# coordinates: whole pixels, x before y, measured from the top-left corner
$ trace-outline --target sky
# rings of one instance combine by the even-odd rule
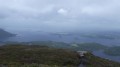
[[[70,31],[89,30],[95,29],[97,30],[101,30],[106,29],[104,30],[113,29],[120,29],[120,9],[120,1],[118,0],[0,0],[0,28],[3,28],[9,30],[32,30],[36,31],[40,30],[49,31]]]

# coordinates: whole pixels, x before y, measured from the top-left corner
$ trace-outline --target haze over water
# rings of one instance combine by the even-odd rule
[[[120,5],[120,1],[118,0],[0,0],[0,28],[12,33],[17,34],[15,37],[11,37],[9,38],[1,40],[4,41],[17,41],[21,42],[36,41],[54,41],[65,42],[69,43],[74,42],[80,43],[87,42],[93,42],[98,43],[109,46],[113,46],[118,45],[120,46],[120,31],[119,33],[120,27],[120,8],[119,10]]]

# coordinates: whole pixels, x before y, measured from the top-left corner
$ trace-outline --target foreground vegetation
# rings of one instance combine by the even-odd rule
[[[90,53],[87,53],[86,56],[87,61],[85,63],[86,67],[120,67],[120,63],[111,61],[112,60],[105,59],[95,56]]]
[[[97,43],[66,43],[60,42],[46,41],[35,41],[33,42],[23,42],[18,44],[20,44],[24,45],[27,44],[32,45],[36,45],[47,46],[53,48],[60,48],[73,50],[78,51],[87,51],[91,52],[96,51],[103,50],[104,53],[108,55],[115,56],[120,56],[120,46],[113,46],[111,47],[107,46]],[[19,43],[17,42],[7,42],[7,44],[17,44]]]
[[[50,48],[45,46],[33,45],[19,45],[13,44],[15,45],[5,45],[0,47],[0,65],[2,66],[6,66],[10,67],[8,66],[16,67],[20,66],[24,67],[28,66],[26,67],[37,67],[41,66],[41,64],[45,67],[49,66],[54,67],[55,65],[55,67],[59,66],[63,67],[64,66],[74,66],[74,67],[78,66],[80,62],[79,55],[75,52],[70,50],[60,49]]]
[[[111,47],[107,46],[97,43],[66,43],[60,42],[46,41],[36,41],[32,42],[23,42],[18,44],[27,45],[25,44],[32,45],[36,45],[47,46],[53,48],[59,48],[68,49],[76,51],[89,51],[90,52],[102,50],[105,54],[112,56],[120,56],[120,46],[113,46]],[[5,44],[16,44],[19,42],[8,42]]]
[[[0,67],[65,67],[63,66],[70,67],[77,67],[81,64],[82,64],[87,67],[119,67],[120,65],[120,63],[114,62],[107,59],[105,59],[92,55],[90,52],[86,53],[84,57],[80,57],[80,56],[77,52],[73,50],[68,48],[66,49],[55,48],[55,44],[53,49],[53,46],[52,48],[53,44],[51,47],[48,47],[52,44],[47,44],[48,42],[45,43],[41,42],[43,44],[49,45],[49,46],[39,45],[41,44],[35,45],[35,42],[34,45],[30,43],[15,43],[15,41],[13,45],[13,43],[9,44],[11,43],[1,46],[0,47]],[[75,46],[77,47],[74,43],[74,48]],[[97,44],[92,44],[95,45]],[[100,47],[99,45],[100,50],[102,47],[100,49]],[[60,44],[62,44],[61,42]],[[63,44],[65,44],[64,42]],[[68,45],[67,43],[66,45]],[[97,47],[96,49],[98,49]]]

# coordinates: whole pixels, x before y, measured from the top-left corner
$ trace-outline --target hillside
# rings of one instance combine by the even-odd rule
[[[75,51],[67,49],[61,49],[44,46],[36,45],[29,45],[25,44],[27,45],[17,44],[8,44],[10,45],[6,45],[0,46],[0,63],[1,67],[3,66],[6,67],[65,67],[63,66],[70,67],[77,67],[81,64],[82,64],[86,67],[119,67],[120,65],[120,63],[115,62],[105,59],[95,56],[88,52],[89,53],[86,53],[84,57],[81,57],[80,54],[79,54]]]
[[[7,66],[12,65],[13,65],[12,67],[22,66],[26,65],[30,66],[29,65],[31,66],[31,64],[36,65],[42,65],[40,64],[51,66],[72,66],[77,67],[79,64],[80,63],[79,56],[75,51],[68,50],[62,49],[50,48],[45,46],[33,45],[3,45],[5,46],[1,46],[0,49],[0,64],[3,65]]]
[[[71,48],[78,51],[80,50],[85,51],[90,51],[90,52],[94,51],[103,50],[107,48],[108,48],[108,47],[98,43],[80,43],[78,44],[71,44],[72,47]]]
[[[93,55],[94,54],[88,53],[85,55],[85,61],[83,61],[83,65],[84,63],[86,67],[120,67],[120,63],[111,61],[111,60],[101,58]]]
[[[15,35],[13,34],[12,34],[2,29],[0,29],[0,38],[5,38],[10,37]]]

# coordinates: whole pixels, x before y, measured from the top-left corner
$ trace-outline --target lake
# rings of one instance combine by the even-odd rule
[[[94,51],[93,54],[102,58],[103,58],[115,61],[120,62],[120,56],[111,56],[107,55],[102,51]]]
[[[64,42],[68,43],[75,42],[79,43],[88,42],[94,42],[109,46],[118,45],[120,45],[120,38],[113,39],[101,38],[95,37],[97,38],[93,37],[84,37],[80,35],[85,33],[54,33],[46,32],[36,31],[32,31],[30,32],[26,31],[24,32],[17,32],[17,36],[8,38],[3,40],[4,41],[17,41],[22,42],[37,41],[51,41]],[[108,33],[104,33],[106,32],[102,33],[101,32],[100,36],[103,35],[107,35],[111,34],[109,35],[117,37],[120,33],[117,33],[117,36],[115,33],[115,36],[113,32],[113,34]],[[92,36],[95,34],[99,34],[98,33],[94,33]]]
[[[24,32],[17,32],[17,36],[8,38],[6,39],[1,39],[1,41],[14,41],[23,42],[38,41],[51,41],[62,42],[69,43],[74,42],[79,43],[90,42],[94,42],[109,46],[118,45],[120,46],[120,39],[119,38],[117,39],[110,39],[98,38],[94,38],[84,37],[79,34],[84,34],[82,33],[71,33],[73,34],[69,33],[71,34],[67,33],[52,33],[48,32],[34,31],[29,32],[31,31],[27,32],[29,31],[25,32],[27,31]],[[120,56],[110,56],[105,54],[101,51],[96,51],[92,53],[95,55],[101,57],[110,59],[116,61],[120,62]],[[106,33],[104,34],[103,32],[102,35],[106,35]],[[117,36],[119,34],[118,32]],[[107,34],[109,34],[108,32]]]

